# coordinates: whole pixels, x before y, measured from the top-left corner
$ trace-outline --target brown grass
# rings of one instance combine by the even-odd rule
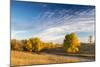
[[[32,53],[34,54],[27,52],[15,51],[11,51],[11,65],[15,65],[13,66],[18,65],[26,65],[39,64],[45,64],[58,63],[63,63],[74,62],[78,62],[81,61],[77,58],[69,57],[67,57],[56,55],[44,54],[46,53],[42,54],[38,54]]]
[[[16,51],[12,50],[11,53],[11,66],[22,65],[30,65],[43,64],[47,64],[62,63],[70,63],[74,62],[87,61],[94,61],[95,59],[95,45],[82,44],[80,48],[80,52],[75,54],[68,54],[65,52],[64,51],[62,47],[61,49],[61,47],[48,50],[46,50],[42,52],[39,54],[27,52],[21,51]]]

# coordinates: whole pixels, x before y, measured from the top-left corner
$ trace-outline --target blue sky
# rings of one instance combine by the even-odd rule
[[[94,38],[94,32],[95,32],[94,28],[95,22],[95,12],[94,14],[95,10],[95,7],[93,6],[87,6],[77,5],[61,4],[38,3],[30,2],[25,2],[13,1],[11,5],[11,38],[22,39],[24,39],[32,37],[39,37],[41,40],[49,42],[62,43],[65,35],[71,33],[71,32],[75,32],[78,36],[78,38],[83,42],[87,42],[88,40],[88,38],[91,34]]]

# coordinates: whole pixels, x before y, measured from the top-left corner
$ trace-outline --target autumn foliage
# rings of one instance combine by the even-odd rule
[[[14,50],[21,50],[30,52],[34,52],[38,53],[43,50],[53,48],[57,47],[56,46],[56,44],[54,44],[51,42],[46,43],[42,41],[38,38],[31,38],[27,40],[20,40],[12,39],[11,42],[11,49]]]
[[[78,47],[80,46],[80,43],[75,33],[70,33],[72,34],[68,34],[65,36],[64,43],[64,48],[66,52],[71,53],[75,53],[79,51]]]
[[[14,50],[22,50],[22,43],[19,41],[15,39],[12,39],[11,42],[11,49]]]
[[[14,50],[21,50],[30,52],[34,52],[38,53],[43,50],[48,49],[55,48],[59,46],[59,44],[54,44],[51,42],[44,42],[40,40],[40,39],[36,37],[37,38],[31,38],[23,40],[19,40],[13,39],[11,41],[11,49]],[[79,51],[78,47],[80,46],[80,43],[75,33],[70,33],[72,34],[67,34],[65,37],[64,41],[62,45],[63,46],[65,51],[69,53],[75,53]]]

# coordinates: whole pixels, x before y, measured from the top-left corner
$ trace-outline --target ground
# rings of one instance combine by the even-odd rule
[[[67,63],[78,62],[93,61],[95,60],[95,49],[94,45],[84,45],[81,47],[79,48],[81,49],[79,53],[73,54],[68,54],[65,52],[64,51],[62,48],[62,47],[52,49],[43,51],[37,54],[37,53],[32,52],[18,51],[12,50],[11,53],[11,66],[22,65],[29,65],[44,64],[48,64],[63,63]]]

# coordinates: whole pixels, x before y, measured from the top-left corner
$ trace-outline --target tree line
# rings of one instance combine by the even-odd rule
[[[35,38],[31,38],[23,40],[19,40],[13,39],[11,41],[11,50],[16,50],[23,51],[34,52],[38,53],[42,51],[43,50],[54,48],[61,47],[61,44],[54,44],[51,42],[47,42],[47,43],[42,41],[38,38],[37,37]],[[71,33],[66,35],[65,34],[65,38],[62,45],[63,48],[61,49],[64,49],[65,52],[71,53],[75,53],[79,51],[78,47],[80,46],[80,43],[78,39],[76,34],[75,33]]]
[[[54,48],[58,47],[56,46],[60,44],[54,44],[51,42],[46,43],[42,41],[38,38],[31,38],[27,40],[20,40],[12,39],[11,42],[11,50],[16,50],[23,51],[36,52],[38,53],[39,52],[46,49]]]

